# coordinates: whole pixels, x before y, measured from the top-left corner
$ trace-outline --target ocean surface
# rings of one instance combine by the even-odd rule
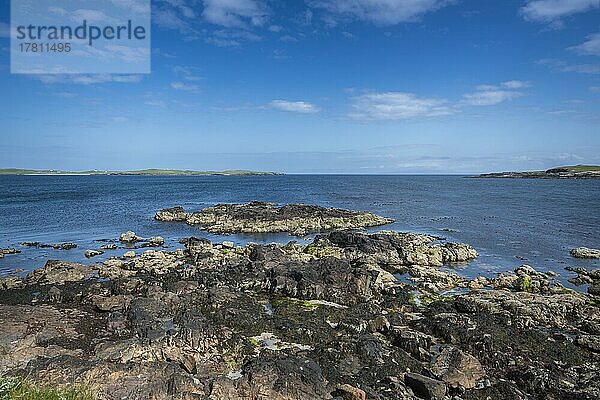
[[[303,203],[370,211],[395,219],[395,223],[369,231],[387,229],[427,233],[470,244],[481,254],[478,259],[457,269],[459,273],[472,277],[479,275],[491,276],[526,263],[541,271],[555,270],[564,284],[573,274],[563,269],[567,266],[600,268],[599,260],[580,260],[570,257],[569,249],[580,246],[600,248],[600,180],[474,179],[458,176],[385,176],[288,175],[232,177],[219,176],[191,177],[96,176],[0,176],[0,248],[15,247],[23,252],[0,259],[0,275],[40,268],[49,258],[92,263],[114,256],[121,256],[126,249],[106,251],[104,255],[88,260],[83,255],[86,249],[97,249],[108,241],[117,243],[121,233],[131,229],[141,236],[163,236],[169,249],[181,247],[178,242],[182,237],[201,236],[216,241],[231,240],[239,244],[299,241],[305,240],[283,234],[214,236],[186,224],[158,222],[153,219],[154,213],[161,208],[181,205],[191,212],[218,203],[261,201],[281,203]],[[24,240],[45,243],[75,242],[79,246],[72,250],[39,249],[19,246]]]

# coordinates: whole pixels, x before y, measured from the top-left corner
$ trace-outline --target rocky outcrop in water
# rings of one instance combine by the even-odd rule
[[[6,248],[4,249],[0,249],[0,258],[2,258],[6,255],[17,254],[21,252],[20,250],[13,248]]]
[[[287,232],[296,236],[302,236],[312,232],[345,229],[359,229],[387,224],[394,221],[368,212],[353,211],[334,208],[326,208],[314,205],[292,204],[281,206],[271,203],[253,202],[246,204],[222,204],[206,208],[198,212],[188,213],[181,207],[168,208],[158,211],[155,216],[157,220],[170,222],[177,221],[199,226],[212,233],[224,234],[241,233],[262,233]]]
[[[569,291],[529,266],[519,267],[514,274],[469,280],[439,266],[468,261],[477,255],[469,245],[443,242],[434,236],[392,232],[373,234],[334,232],[319,236],[310,244],[236,246],[231,243],[215,244],[199,237],[182,240],[183,249],[172,251],[149,250],[129,258],[114,258],[89,266],[53,260],[27,276],[0,279],[0,375],[25,376],[39,381],[91,383],[101,399],[129,398],[142,399],[487,399],[597,399],[600,395],[600,316],[597,296]]]
[[[570,253],[572,257],[578,258],[589,259],[595,259],[600,258],[600,249],[593,249],[585,247],[577,247],[579,248],[572,249]]]
[[[38,242],[21,242],[20,245],[23,246],[28,247],[47,248],[51,248],[57,250],[70,250],[76,248],[77,248],[77,244],[68,242],[67,243],[45,244]]]

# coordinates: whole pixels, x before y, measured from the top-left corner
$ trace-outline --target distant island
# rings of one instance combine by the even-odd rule
[[[482,174],[473,177],[478,178],[519,178],[542,179],[600,179],[600,166],[592,165],[577,165],[573,166],[564,166],[552,168],[544,171],[512,172],[502,172]]]
[[[120,175],[165,176],[242,176],[283,175],[283,173],[275,172],[267,172],[243,170],[207,171],[182,170],[170,169],[148,169],[124,171],[103,171],[99,170],[79,171],[45,170],[24,169],[10,168],[0,169],[0,175]]]

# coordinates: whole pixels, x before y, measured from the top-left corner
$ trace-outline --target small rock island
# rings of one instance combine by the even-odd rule
[[[354,211],[335,208],[327,208],[313,205],[293,204],[278,206],[274,203],[258,202],[253,202],[245,204],[219,204],[213,207],[206,208],[198,212],[188,213],[180,206],[161,210],[156,213],[155,220],[171,222],[175,221],[185,222],[191,225],[198,225],[209,232],[219,234],[246,233],[267,233],[286,232],[296,236],[303,236],[307,233],[340,229],[361,229],[383,225],[393,222],[393,220],[367,212]]]

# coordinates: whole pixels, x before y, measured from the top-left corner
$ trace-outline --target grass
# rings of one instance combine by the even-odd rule
[[[75,385],[67,387],[60,387],[53,385],[39,385],[21,378],[0,378],[0,400],[95,400],[96,396],[89,386],[79,385]]]
[[[546,172],[558,171],[579,172],[600,172],[600,165],[564,165],[566,166],[559,167],[555,167],[548,170]]]

